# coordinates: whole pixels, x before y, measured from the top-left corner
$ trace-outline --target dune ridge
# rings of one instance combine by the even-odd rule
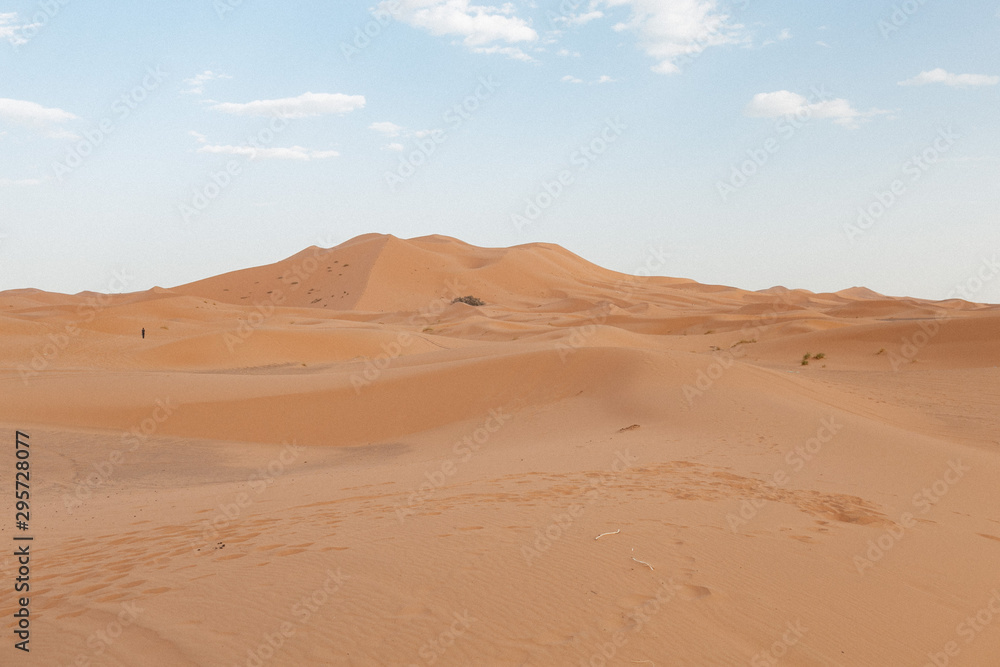
[[[884,296],[860,286],[821,294],[779,286],[759,291],[609,271],[550,243],[483,249],[443,235],[408,239],[369,233],[330,249],[311,247],[284,260],[176,286],[126,294],[54,294],[26,288],[0,293],[0,424],[31,433],[38,476],[38,538],[47,548],[33,592],[38,664],[181,665],[455,665],[654,664],[923,665],[942,653],[966,664],[993,664],[1000,653],[1000,633],[987,623],[969,639],[958,625],[990,604],[1000,550],[1000,412],[1000,305]],[[125,603],[142,609],[113,642],[93,639],[117,619]],[[484,300],[482,307],[453,301],[468,294]]]

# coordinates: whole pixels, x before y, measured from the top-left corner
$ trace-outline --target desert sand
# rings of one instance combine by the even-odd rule
[[[311,248],[285,260],[167,289],[116,295],[62,295],[27,289],[0,293],[0,423],[10,451],[2,478],[3,665],[826,665],[996,665],[1000,659],[1000,306],[888,297],[860,288],[821,294],[779,287],[757,292],[672,278],[628,276],[598,267],[553,244],[483,249],[440,235],[408,240],[371,233],[331,249]],[[14,439],[17,430],[31,436],[31,653],[14,650]],[[470,294],[486,305],[452,302]]]

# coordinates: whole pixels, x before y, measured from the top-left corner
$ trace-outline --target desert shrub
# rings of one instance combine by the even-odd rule
[[[466,296],[455,298],[451,303],[457,303],[461,302],[471,306],[477,306],[475,307],[486,305],[484,301],[474,296],[468,295],[470,296]]]

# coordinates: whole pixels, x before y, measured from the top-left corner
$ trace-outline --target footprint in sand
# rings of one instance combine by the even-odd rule
[[[533,639],[534,643],[541,646],[558,646],[573,643],[575,639],[574,635],[565,635],[546,630],[537,635]]]
[[[635,594],[630,594],[617,598],[616,603],[617,605],[625,609],[630,609],[641,606],[653,598],[647,595]]]
[[[680,592],[682,596],[689,600],[700,599],[707,597],[711,595],[711,590],[705,586],[685,584],[681,586]]]

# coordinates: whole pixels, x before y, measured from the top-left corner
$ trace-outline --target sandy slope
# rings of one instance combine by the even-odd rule
[[[1000,663],[1000,415],[1000,307],[891,298],[858,287],[826,295],[782,288],[753,292],[668,278],[635,278],[607,271],[550,244],[486,250],[441,236],[409,240],[368,234],[331,249],[310,248],[282,262],[167,289],[124,295],[59,295],[24,289],[0,294],[0,424],[12,444],[15,428],[31,433],[33,546],[31,655],[13,651],[9,615],[2,664],[80,665],[899,665]],[[13,506],[6,491],[0,538],[11,543]],[[451,301],[469,293],[487,301],[481,308]],[[15,562],[0,557],[0,577],[13,580]]]

